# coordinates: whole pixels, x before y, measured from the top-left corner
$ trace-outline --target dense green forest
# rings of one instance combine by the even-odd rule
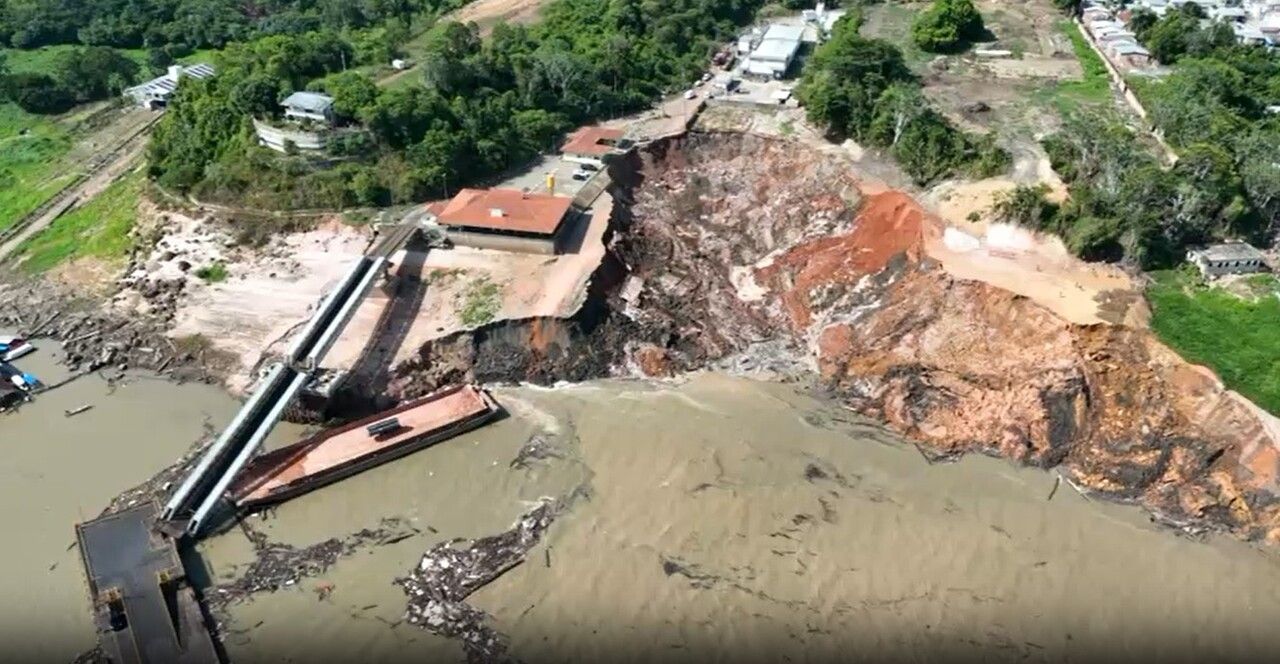
[[[1062,130],[1043,141],[1055,169],[1070,185],[1071,199],[1060,209],[1038,200],[1035,191],[1021,189],[1000,206],[1003,216],[1061,234],[1074,251],[1089,259],[1126,260],[1148,269],[1180,263],[1188,245],[1232,237],[1267,244],[1275,235],[1280,214],[1280,123],[1268,107],[1280,103],[1280,56],[1263,48],[1238,44],[1230,28],[1220,23],[1202,23],[1191,10],[1169,12],[1162,20],[1140,13],[1134,19],[1135,32],[1159,60],[1173,65],[1172,73],[1158,80],[1132,80],[1157,129],[1180,156],[1176,166],[1162,167],[1151,146],[1142,141],[1116,116],[1098,113],[1069,118]]]
[[[805,105],[808,118],[836,138],[849,137],[861,143],[886,149],[913,179],[924,184],[964,171],[979,177],[990,176],[1009,167],[1009,155],[994,145],[991,136],[974,136],[958,130],[928,104],[915,77],[904,62],[902,52],[891,43],[859,36],[861,19],[858,11],[852,11],[837,22],[829,40],[817,48],[806,64],[798,93]]]
[[[970,0],[935,0],[928,9],[920,13],[913,23],[911,32],[913,40],[918,47],[927,52],[938,53],[948,53],[962,50],[972,43],[990,37],[981,15]]]
[[[447,189],[500,172],[552,147],[563,131],[578,124],[642,108],[658,96],[686,85],[702,71],[715,47],[752,18],[760,0],[680,0],[658,3],[651,0],[556,0],[545,7],[541,21],[534,26],[500,25],[483,41],[475,26],[443,21],[429,30],[419,64],[421,84],[381,89],[359,74],[342,70],[357,48],[337,31],[268,36],[226,48],[218,77],[184,85],[152,138],[150,172],[163,185],[213,199],[277,208],[336,207],[415,201],[442,195]],[[319,166],[304,157],[282,157],[255,146],[250,116],[272,114],[277,98],[303,88],[327,91],[335,97],[337,111],[369,130],[362,139],[357,135],[339,145],[338,163]]]
[[[455,6],[457,0],[0,0],[0,44],[26,49],[53,44],[76,44],[136,48],[181,44],[193,48],[219,48],[231,42],[248,40],[262,35],[293,34],[323,30],[374,28],[394,19],[406,24],[418,13],[438,11]]]

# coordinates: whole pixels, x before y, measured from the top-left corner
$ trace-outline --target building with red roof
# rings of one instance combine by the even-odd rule
[[[595,163],[601,163],[606,156],[625,149],[624,130],[597,126],[586,126],[578,129],[569,136],[561,151],[564,158],[574,161],[585,161]]]
[[[435,214],[438,223],[446,229],[446,234],[455,245],[536,253],[556,253],[560,236],[567,225],[572,199],[567,197],[524,192],[511,189],[464,189],[446,204],[429,210]]]

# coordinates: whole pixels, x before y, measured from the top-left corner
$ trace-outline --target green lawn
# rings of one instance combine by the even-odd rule
[[[31,238],[17,250],[22,269],[30,274],[44,272],[67,260],[89,257],[110,261],[119,261],[127,255],[131,245],[130,232],[134,225],[144,179],[141,172],[134,172],[119,180],[83,206],[68,213],[57,220],[47,229]]]
[[[78,47],[74,45],[54,45],[33,49],[3,49],[9,66],[13,72],[51,73],[55,59],[60,54]],[[117,49],[122,53],[137,62],[142,68],[144,75],[147,68],[147,49]]]
[[[1188,360],[1212,368],[1229,388],[1236,390],[1274,414],[1280,414],[1280,294],[1280,282],[1270,275],[1251,277],[1247,283],[1249,296],[1237,296],[1221,288],[1205,286],[1196,273],[1185,269],[1177,271],[1164,271],[1151,274],[1156,282],[1146,291],[1153,310],[1152,327],[1160,338]]]
[[[60,158],[71,148],[73,141],[68,131],[53,119],[26,113],[13,104],[0,104],[0,230],[7,228],[58,191],[74,175],[58,171],[57,165]]]
[[[1040,96],[1064,113],[1078,108],[1082,105],[1110,104],[1111,95],[1109,74],[1100,56],[1092,49],[1075,23],[1065,19],[1057,22],[1058,29],[1071,40],[1074,53],[1083,68],[1083,76],[1081,80],[1059,82],[1043,89]]]

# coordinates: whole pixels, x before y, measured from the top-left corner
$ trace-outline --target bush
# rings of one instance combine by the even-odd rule
[[[912,27],[912,38],[916,45],[926,52],[947,53],[963,50],[971,43],[985,38],[987,34],[982,18],[971,0],[937,0],[917,18]]]
[[[60,113],[70,109],[75,103],[74,95],[48,74],[24,73],[7,75],[3,88],[6,96],[24,110],[31,113],[44,114]]]

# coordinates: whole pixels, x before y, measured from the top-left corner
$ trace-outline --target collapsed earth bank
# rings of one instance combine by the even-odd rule
[[[1269,417],[1222,387],[1211,374],[1180,359],[1143,328],[1069,323],[1034,301],[979,281],[955,279],[925,251],[927,234],[940,232],[941,223],[901,191],[865,193],[844,161],[791,141],[737,133],[694,133],[654,144],[612,167],[615,208],[607,258],[594,277],[587,305],[571,320],[506,321],[432,342],[396,369],[390,390],[405,399],[455,380],[574,381],[609,375],[669,376],[707,366],[776,378],[818,376],[836,399],[916,440],[931,458],[979,451],[1058,471],[1082,489],[1144,505],[1161,521],[1188,530],[1223,529],[1243,538],[1280,544],[1280,505],[1277,501],[1277,446]]]

